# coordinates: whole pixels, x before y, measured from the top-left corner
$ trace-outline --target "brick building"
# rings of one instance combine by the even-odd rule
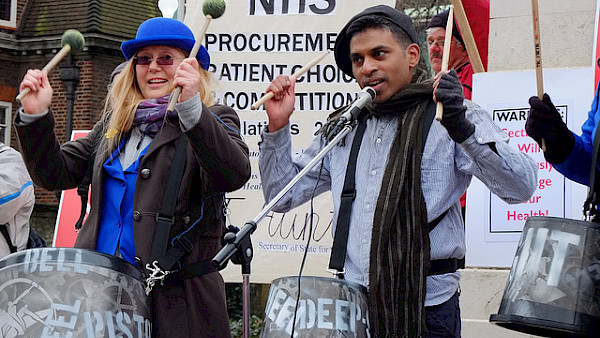
[[[68,112],[72,111],[72,125],[69,130],[90,130],[100,116],[106,94],[109,76],[113,68],[124,60],[120,47],[122,41],[133,38],[140,23],[149,18],[162,15],[158,7],[158,0],[0,0],[0,75],[0,140],[18,149],[18,144],[11,123],[19,104],[15,99],[21,79],[29,68],[41,68],[60,50],[62,33],[68,29],[75,29],[81,32],[85,39],[85,45],[82,51],[65,57],[52,71],[49,76],[54,92],[52,107],[56,120],[56,133],[60,141],[64,143],[67,126]],[[49,218],[55,217],[58,204],[58,200],[55,193],[36,188],[36,210],[32,219],[32,224],[36,224],[35,217],[50,213]],[[70,101],[73,108],[68,110]]]

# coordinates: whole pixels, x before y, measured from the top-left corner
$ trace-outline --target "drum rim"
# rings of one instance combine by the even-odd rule
[[[139,280],[141,279],[141,272],[131,263],[121,258],[94,250],[79,248],[53,247],[45,247],[43,248],[36,248],[19,251],[6,256],[0,259],[0,271],[13,265],[23,264],[28,252],[32,250],[38,250],[57,251],[62,250],[73,251],[77,251],[81,252],[82,258],[81,264],[91,266],[96,266],[126,274]],[[56,258],[48,261],[49,262],[55,262]],[[72,260],[67,261],[72,263]]]
[[[587,336],[587,332],[580,332],[587,327],[582,323],[574,323],[558,322],[541,318],[532,317],[528,317],[520,315],[497,313],[499,314],[491,314],[489,320],[490,323],[512,330],[535,335],[539,335],[543,332],[565,333],[576,334],[584,334]],[[593,319],[597,317],[589,317]],[[591,331],[590,331],[590,333],[596,333]]]
[[[582,226],[597,230],[600,230],[600,223],[597,223],[588,221],[557,217],[547,216],[531,216],[526,219],[525,224],[530,221],[530,220],[535,223],[540,223],[544,222],[554,224],[560,224],[573,225]]]
[[[350,281],[343,279],[335,278],[320,276],[301,276],[302,279],[306,278],[309,279],[316,279],[326,281],[333,281],[345,284],[359,290],[360,291],[365,294],[367,293],[367,287],[363,285],[356,282]],[[289,279],[293,279],[297,280],[299,276],[284,276],[272,280],[271,284],[275,284],[273,283],[278,280]]]

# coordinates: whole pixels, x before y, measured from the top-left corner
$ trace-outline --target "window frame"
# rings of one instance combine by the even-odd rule
[[[1,20],[0,18],[0,25],[1,27],[12,28],[16,28],[17,5],[17,0],[10,0],[10,19],[8,20]]]
[[[0,141],[7,145],[10,144],[11,138],[11,132],[12,110],[12,103],[10,102],[0,101],[0,114],[5,114],[5,123],[0,123],[0,127],[4,127],[4,135],[0,135]],[[4,111],[1,110],[4,109]]]

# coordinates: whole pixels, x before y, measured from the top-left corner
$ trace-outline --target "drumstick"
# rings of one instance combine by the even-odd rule
[[[450,8],[447,22],[446,27],[443,52],[441,69],[440,72],[448,71],[449,56],[452,36],[453,22],[453,5],[450,5]],[[437,121],[441,121],[443,114],[443,105],[441,102],[437,102],[436,113],[435,117]]]
[[[225,2],[222,0],[206,0],[203,5],[203,11],[206,19],[203,26],[200,31],[199,35],[196,39],[188,57],[192,58],[196,58],[198,52],[200,48],[201,44],[204,39],[205,34],[212,19],[215,19],[219,17],[224,13],[225,9]],[[174,111],[174,107],[178,100],[181,93],[181,87],[177,86],[173,91],[169,99],[167,109],[168,113]]]
[[[307,71],[319,62],[326,56],[331,52],[331,50],[327,50],[312,60],[307,64],[290,76],[291,78],[296,79]],[[251,110],[255,110],[259,108],[263,104],[274,96],[273,92],[269,92],[264,95],[256,102],[251,106]]]
[[[455,17],[462,37],[474,71],[476,73],[485,72],[485,70],[470,26],[461,0],[450,0],[451,4],[455,7]]]
[[[539,21],[538,0],[532,0],[532,6],[533,28],[534,41],[535,51],[535,65],[536,73],[537,93],[538,97],[541,101],[544,95],[543,84],[542,62],[541,55],[541,49],[540,34]],[[546,139],[542,138],[542,149],[545,153],[546,149],[545,140]]]

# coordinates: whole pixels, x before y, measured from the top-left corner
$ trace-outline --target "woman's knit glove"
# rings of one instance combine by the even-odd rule
[[[563,121],[560,114],[555,107],[546,93],[541,101],[536,95],[529,99],[530,111],[526,122],[525,129],[528,135],[534,139],[541,147],[544,139],[546,150],[544,153],[546,160],[552,164],[560,164],[566,160],[574,147],[575,139],[572,133]]]
[[[461,143],[474,133],[476,127],[466,118],[465,113],[467,109],[463,102],[464,100],[463,88],[459,80],[455,70],[451,70],[450,72],[442,75],[435,90],[434,94],[437,102],[443,103],[443,115],[441,123],[447,130],[451,138],[457,143]]]

